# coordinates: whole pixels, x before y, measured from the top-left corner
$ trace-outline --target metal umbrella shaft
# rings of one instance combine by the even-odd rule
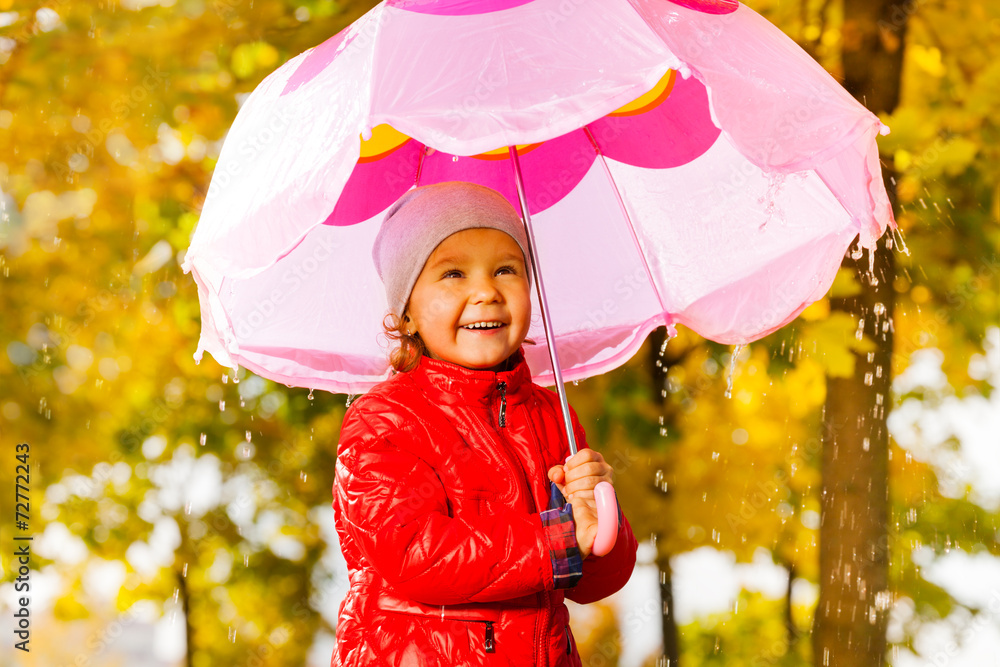
[[[516,147],[508,146],[509,152],[511,157],[515,175],[516,188],[527,233],[529,260],[531,264],[541,309],[544,329],[557,392],[559,397],[563,415],[564,425],[570,447],[571,455],[575,455],[578,451],[573,427],[556,348],[546,295],[543,283],[542,274],[535,250],[536,245],[529,211],[524,190],[523,182]]]

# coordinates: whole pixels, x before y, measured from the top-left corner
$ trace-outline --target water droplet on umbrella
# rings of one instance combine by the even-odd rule
[[[459,158],[457,157],[459,156],[453,156],[452,159],[453,162],[457,162]]]
[[[856,261],[860,259],[863,255],[863,251],[860,245],[856,249],[851,252],[851,258]]]
[[[350,407],[350,406],[355,399],[356,395],[350,393],[347,397],[345,405],[346,407]]]
[[[310,401],[314,400],[314,396],[313,391],[314,391],[311,387],[310,389],[307,397]]]

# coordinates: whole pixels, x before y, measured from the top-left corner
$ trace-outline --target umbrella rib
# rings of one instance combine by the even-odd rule
[[[637,252],[661,309],[664,320],[664,325],[670,330],[673,326],[674,322],[667,309],[660,291],[648,264],[646,256],[641,246],[635,228],[617,185],[611,173],[602,150],[590,130],[589,126],[584,126],[583,130],[591,143],[604,170],[605,175],[614,193],[620,209],[628,225],[631,236],[636,247]]]

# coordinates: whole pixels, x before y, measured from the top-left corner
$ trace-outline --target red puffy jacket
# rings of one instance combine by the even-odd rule
[[[415,370],[395,375],[352,403],[346,414],[339,441],[333,504],[340,545],[349,570],[350,588],[339,609],[334,666],[354,667],[362,665],[429,667],[463,665],[580,666],[563,597],[582,603],[594,602],[620,589],[632,575],[637,545],[628,523],[622,516],[616,546],[605,557],[588,556],[573,588],[552,575],[558,561],[566,557],[565,543],[544,520],[550,490],[547,469],[564,462],[569,453],[557,394],[533,383],[521,349],[512,370],[503,372],[473,370],[424,356]],[[574,524],[568,522],[561,537],[579,557]],[[585,435],[573,413],[573,423],[579,448],[586,447]]]

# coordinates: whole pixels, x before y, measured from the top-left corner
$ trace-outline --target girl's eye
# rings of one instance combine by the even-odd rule
[[[497,270],[499,271],[508,271],[513,274],[516,274],[517,272],[515,268],[511,266],[504,266]]]
[[[461,272],[457,270],[450,270],[446,272],[445,272],[442,277],[447,278],[453,276],[461,276]]]

